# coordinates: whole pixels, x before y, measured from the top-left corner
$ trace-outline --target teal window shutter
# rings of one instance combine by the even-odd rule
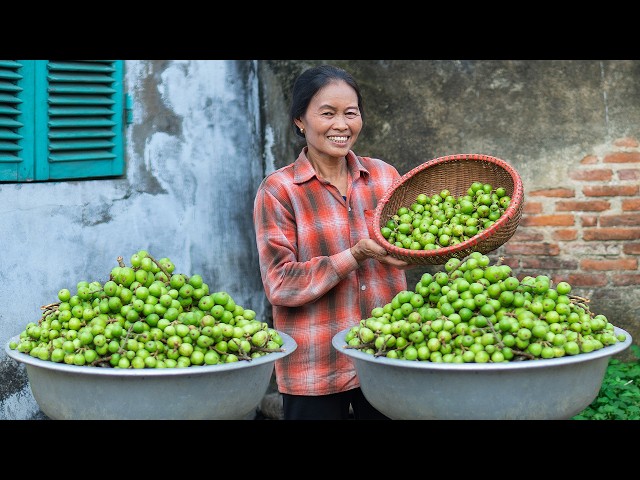
[[[123,60],[44,60],[0,61],[0,181],[20,182],[110,177],[122,175],[124,171],[124,113]]]

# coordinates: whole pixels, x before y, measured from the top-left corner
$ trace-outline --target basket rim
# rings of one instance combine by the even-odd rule
[[[414,168],[395,181],[383,196],[376,207],[373,220],[373,227],[374,239],[390,253],[397,256],[415,258],[433,258],[449,256],[476,246],[493,235],[498,230],[517,215],[523,201],[524,191],[521,177],[513,167],[505,161],[490,155],[469,153],[467,154],[455,154],[434,158]],[[507,171],[513,180],[514,188],[510,204],[501,217],[489,227],[467,240],[451,246],[430,250],[414,250],[398,247],[388,242],[382,235],[380,231],[380,219],[384,208],[397,188],[418,173],[435,165],[460,160],[482,161],[495,164]]]

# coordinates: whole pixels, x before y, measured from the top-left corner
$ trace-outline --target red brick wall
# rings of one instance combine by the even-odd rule
[[[595,288],[640,285],[639,259],[640,255],[640,144],[633,137],[616,140],[610,150],[602,156],[588,155],[569,169],[568,178],[563,179],[556,187],[542,190],[527,191],[525,185],[525,201],[521,221],[515,235],[497,251],[519,276],[545,274],[550,275],[554,282],[567,281],[574,287]]]

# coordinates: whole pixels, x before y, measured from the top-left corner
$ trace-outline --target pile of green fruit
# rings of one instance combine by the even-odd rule
[[[42,360],[72,365],[123,368],[170,368],[222,364],[255,358],[282,350],[283,341],[278,332],[256,318],[256,312],[238,305],[226,291],[210,292],[201,275],[187,275],[175,272],[175,266],[169,258],[164,257],[157,261],[145,250],[141,250],[131,256],[131,266],[126,266],[120,256],[106,283],[79,281],[73,294],[67,287],[58,291],[58,302],[43,306],[41,318],[36,322],[29,322],[16,341],[12,340],[9,345],[12,349]]]
[[[389,303],[372,309],[370,318],[363,319],[348,331],[345,338],[348,348],[356,348],[373,355],[397,359],[451,363],[480,363],[548,359],[591,352],[627,339],[623,333],[617,334],[606,316],[590,312],[587,299],[570,294],[571,285],[563,281],[554,286],[547,275],[527,276],[519,280],[508,265],[501,264],[501,260],[492,265],[488,256],[474,252],[463,260],[452,258],[436,274],[424,273],[413,291],[405,290],[397,293]]]
[[[503,215],[512,200],[504,187],[493,188],[491,184],[476,181],[471,184],[466,195],[455,198],[447,188],[431,196],[421,193],[410,206],[401,206],[380,230],[381,235],[390,243],[398,247],[413,250],[431,250],[455,245],[468,240],[489,227]]]

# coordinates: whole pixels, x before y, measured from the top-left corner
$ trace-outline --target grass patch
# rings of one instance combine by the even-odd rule
[[[623,362],[616,359],[610,359],[599,394],[587,408],[571,419],[576,420],[640,420],[640,347],[632,344],[630,347],[637,360]]]

